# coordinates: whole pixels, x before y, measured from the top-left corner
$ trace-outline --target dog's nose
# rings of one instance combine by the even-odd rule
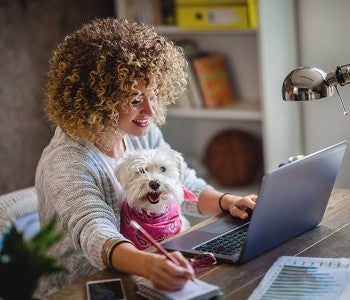
[[[160,186],[160,182],[157,180],[151,180],[149,183],[150,188],[154,189],[152,190],[157,190]]]

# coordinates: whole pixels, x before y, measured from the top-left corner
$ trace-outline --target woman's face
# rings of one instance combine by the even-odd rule
[[[158,91],[156,86],[150,89],[146,89],[143,87],[139,88],[140,93],[131,100],[132,107],[126,112],[120,113],[118,123],[119,127],[124,133],[136,136],[141,136],[145,135],[148,131],[158,105],[157,99]]]

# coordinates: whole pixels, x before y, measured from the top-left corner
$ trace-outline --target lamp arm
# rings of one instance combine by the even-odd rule
[[[341,66],[337,66],[335,72],[329,72],[326,77],[326,81],[329,86],[333,86],[335,87],[338,85],[344,86],[350,83],[350,64],[348,64]]]
[[[338,86],[338,85],[342,86],[346,85],[350,83],[350,64],[348,64],[341,66],[337,66],[335,72],[330,72],[327,74],[325,79],[328,85],[331,86],[335,87],[338,96],[341,103],[343,109],[344,115],[347,115],[348,113],[346,109],[339,91]]]

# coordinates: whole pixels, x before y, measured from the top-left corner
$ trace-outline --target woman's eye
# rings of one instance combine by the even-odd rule
[[[159,93],[158,89],[155,89],[152,93],[151,98],[156,98],[157,97]]]
[[[133,107],[134,105],[134,107],[139,105],[142,101],[142,100],[135,99],[135,101],[134,99],[131,103]]]
[[[166,168],[163,166],[161,166],[160,169],[163,173],[164,172],[166,171]]]

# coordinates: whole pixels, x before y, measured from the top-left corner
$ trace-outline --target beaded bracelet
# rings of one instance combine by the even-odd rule
[[[223,193],[219,198],[218,202],[219,206],[220,207],[222,211],[227,211],[222,207],[222,203],[221,202],[224,196],[229,194],[231,193]]]

